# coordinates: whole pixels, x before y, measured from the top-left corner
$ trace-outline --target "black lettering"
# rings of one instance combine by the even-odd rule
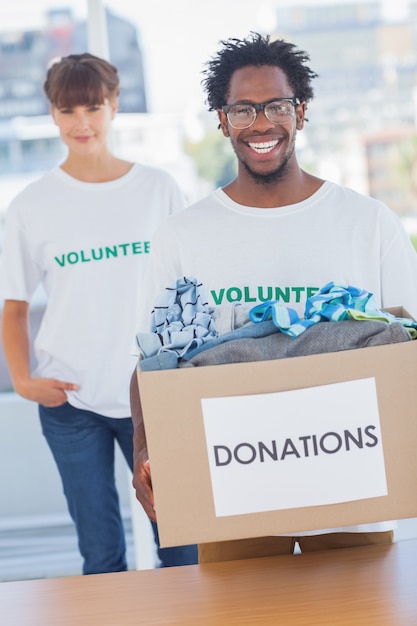
[[[298,438],[303,442],[304,452],[304,456],[307,457],[309,456],[308,441],[309,440],[311,439],[311,436],[303,436]]]
[[[284,444],[283,450],[281,458],[282,460],[288,455],[294,455],[298,458],[300,458],[300,455],[291,439],[286,439],[285,443]]]
[[[378,443],[378,439],[376,435],[370,432],[371,430],[375,430],[377,428],[373,425],[369,425],[365,427],[365,434],[371,439],[371,443],[369,442],[368,442],[364,444],[368,447],[375,447]]]
[[[234,452],[233,454],[236,461],[242,464],[249,464],[253,462],[255,460],[256,456],[256,450],[254,446],[248,443],[242,443],[235,447]],[[250,457],[246,459],[242,458],[239,457],[239,454],[242,448],[246,448],[249,449],[250,455]]]
[[[232,456],[232,454],[229,448],[225,446],[219,445],[215,446],[214,447],[215,462],[216,466],[222,466],[227,465],[231,462]],[[221,462],[219,453],[221,449],[222,450],[226,452],[226,460],[222,461]]]
[[[262,442],[258,442],[260,459],[261,462],[264,462],[265,458],[264,457],[264,452],[265,452],[275,461],[279,460],[278,459],[277,448],[275,439],[271,443],[272,449],[269,449],[266,445],[266,444]]]
[[[347,451],[351,450],[350,449],[350,441],[353,441],[357,447],[362,449],[363,447],[363,441],[362,432],[361,428],[358,427],[357,432],[357,439],[354,435],[354,434],[347,430],[344,431],[345,441],[345,446]]]
[[[337,433],[333,432],[328,432],[323,435],[320,440],[320,447],[322,451],[326,453],[331,454],[338,452],[341,448],[343,443],[342,440],[341,436]],[[325,440],[329,437],[334,437],[336,440],[336,447],[333,449],[326,448],[324,444]]]

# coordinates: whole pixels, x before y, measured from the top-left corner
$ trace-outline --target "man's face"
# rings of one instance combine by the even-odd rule
[[[305,103],[301,103],[294,108],[294,116],[289,120],[279,124],[272,123],[268,120],[263,111],[259,111],[254,122],[250,127],[241,130],[233,128],[228,122],[226,114],[220,110],[219,117],[223,134],[230,139],[239,162],[239,174],[242,175],[242,165],[246,173],[257,183],[271,183],[282,180],[295,160],[294,150],[296,131],[303,128]],[[230,91],[226,104],[243,103],[259,104],[280,98],[287,98],[297,96],[290,87],[286,75],[280,68],[273,66],[247,66],[234,72],[230,82]]]

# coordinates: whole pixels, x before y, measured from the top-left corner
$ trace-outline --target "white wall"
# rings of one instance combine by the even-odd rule
[[[48,515],[67,514],[65,502],[58,473],[51,454],[41,432],[36,404],[25,400],[13,393],[1,393],[0,398],[0,474],[2,478],[0,482],[0,514],[3,519],[9,517],[16,517],[32,515]]]

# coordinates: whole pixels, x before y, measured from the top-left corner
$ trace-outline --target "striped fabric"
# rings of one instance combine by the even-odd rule
[[[276,327],[282,332],[292,337],[297,337],[308,328],[314,324],[324,321],[341,321],[351,319],[359,321],[370,320],[380,320],[388,323],[399,322],[408,329],[413,339],[417,337],[417,324],[414,320],[407,318],[399,318],[377,307],[373,294],[353,286],[329,282],[316,294],[306,300],[304,318],[300,318],[297,312],[293,309],[280,304],[278,300],[271,300],[255,306],[249,312],[249,317],[252,322],[259,322],[272,319]]]

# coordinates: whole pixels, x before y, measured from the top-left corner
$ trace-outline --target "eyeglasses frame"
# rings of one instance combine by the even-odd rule
[[[229,119],[228,114],[230,110],[233,106],[240,105],[247,105],[253,107],[255,110],[256,114],[252,122],[248,126],[241,128],[236,129],[238,130],[243,130],[252,126],[256,119],[260,110],[264,113],[268,120],[274,123],[276,123],[269,119],[265,112],[265,107],[269,104],[276,102],[280,102],[284,101],[289,102],[295,107],[301,104],[299,98],[295,97],[286,97],[284,98],[273,98],[265,102],[261,103],[242,102],[238,102],[230,104],[222,105],[221,109],[226,115],[229,122],[233,128],[235,128]]]

